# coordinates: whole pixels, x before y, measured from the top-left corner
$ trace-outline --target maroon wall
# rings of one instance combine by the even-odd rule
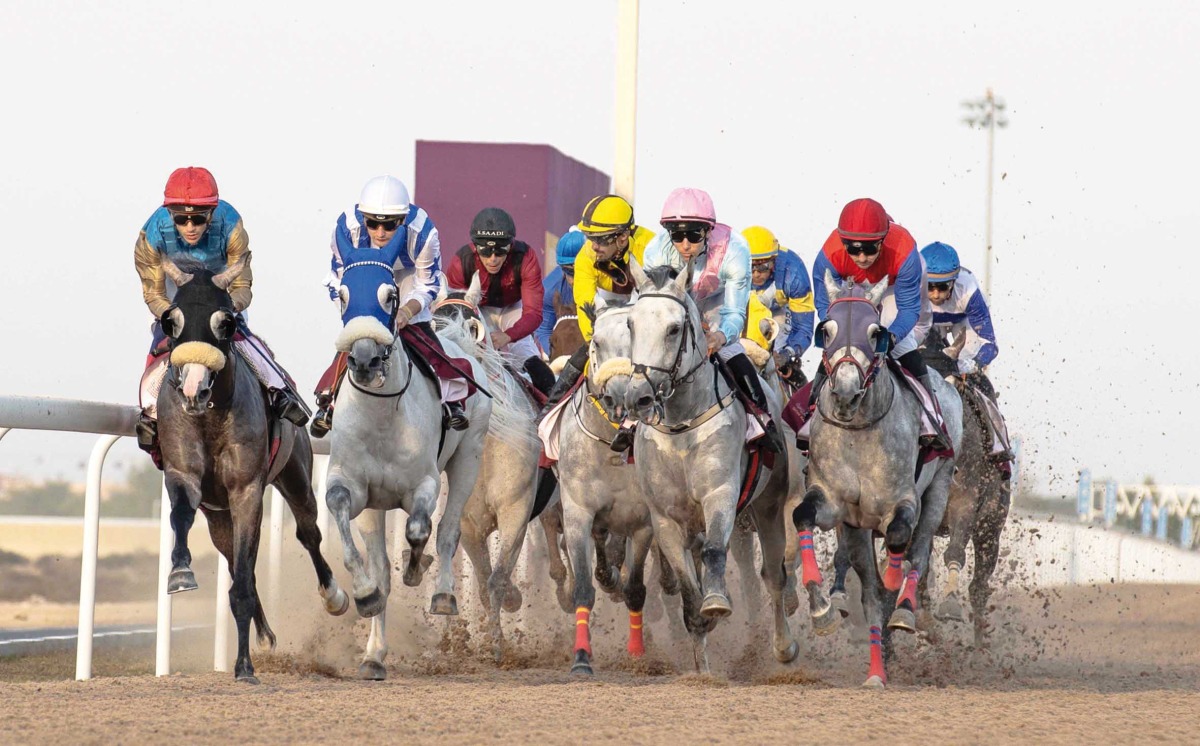
[[[476,213],[486,207],[501,207],[513,216],[519,238],[543,250],[548,266],[553,266],[553,246],[559,235],[578,220],[583,208],[592,197],[609,192],[610,179],[608,175],[567,156],[547,145],[417,141],[414,202],[426,210],[438,228],[444,256],[449,256],[469,240],[470,223]]]

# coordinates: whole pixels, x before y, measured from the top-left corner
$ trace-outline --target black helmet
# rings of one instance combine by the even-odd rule
[[[505,245],[511,243],[515,236],[515,225],[511,216],[505,211],[499,208],[491,207],[481,210],[472,221],[470,232],[472,242],[477,245],[486,246]]]

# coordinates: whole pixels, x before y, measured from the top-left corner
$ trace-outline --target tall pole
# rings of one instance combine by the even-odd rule
[[[636,134],[637,76],[638,32],[639,0],[618,0],[617,85],[616,110],[616,139],[613,190],[632,204],[634,196]]]
[[[983,289],[985,295],[991,303],[991,293],[994,257],[992,230],[993,221],[994,160],[995,127],[1005,128],[1008,123],[1004,113],[1006,105],[994,95],[993,89],[989,87],[982,99],[961,102],[962,106],[969,111],[962,121],[972,127],[986,127],[988,132],[985,219],[985,264],[983,272]]]

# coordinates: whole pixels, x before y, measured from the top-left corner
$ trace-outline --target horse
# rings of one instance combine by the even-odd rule
[[[584,339],[578,323],[578,309],[574,304],[562,304],[560,294],[556,290],[553,302],[556,313],[556,321],[550,336],[550,349],[546,352],[551,362],[552,370],[557,364],[556,374],[561,371],[562,366],[569,357],[577,350],[584,345]]]
[[[346,382],[338,401],[338,416],[331,431],[330,460],[326,498],[341,539],[345,566],[353,578],[353,594],[359,615],[371,619],[371,631],[359,671],[360,678],[379,681],[387,677],[384,662],[388,649],[385,637],[386,605],[391,587],[391,569],[386,546],[386,512],[400,507],[408,514],[405,536],[409,546],[402,581],[410,587],[418,586],[433,559],[422,554],[430,535],[443,472],[447,478],[447,498],[437,532],[438,573],[429,613],[454,616],[458,611],[454,588],[453,558],[459,543],[463,510],[476,482],[493,407],[481,390],[470,394],[465,405],[470,424],[464,431],[444,430],[439,382],[421,372],[412,355],[393,331],[401,296],[392,271],[400,249],[399,244],[378,249],[353,249],[344,253],[345,263],[338,291],[344,325],[335,346],[348,354]],[[351,535],[350,520],[354,520],[361,534],[369,563],[365,563]],[[483,380],[484,367],[468,358],[466,374],[476,381]],[[441,340],[447,356],[461,358],[462,350],[450,340]]]
[[[877,306],[887,288],[886,278],[865,291],[858,285],[840,286],[827,272],[825,281],[831,303],[819,330],[825,346],[822,361],[829,379],[817,396],[817,412],[811,425],[808,479],[803,499],[793,514],[801,549],[802,583],[808,591],[815,632],[830,632],[840,621],[824,591],[811,537],[816,526],[828,530],[841,526],[839,542],[861,580],[863,608],[870,628],[870,669],[864,687],[885,687],[884,646],[890,643],[883,633],[881,587],[890,594],[900,591],[887,628],[916,631],[917,585],[926,574],[933,536],[943,517],[956,460],[948,453],[918,469],[921,405],[887,364],[889,336]],[[954,389],[938,378],[933,385],[955,450],[962,442],[962,403]],[[875,561],[874,531],[884,533],[889,565],[881,581]],[[906,558],[909,564],[907,573],[901,565]]]
[[[927,365],[949,380],[957,389],[964,402],[963,437],[943,522],[938,531],[938,536],[949,536],[949,541],[943,558],[948,572],[944,598],[934,611],[934,617],[948,621],[966,622],[959,591],[960,572],[965,565],[967,541],[971,541],[974,547],[975,566],[969,588],[976,646],[986,644],[988,602],[991,594],[990,580],[998,560],[1000,536],[1005,525],[1011,501],[1010,482],[1005,479],[991,458],[993,434],[982,392],[978,390],[968,377],[959,376],[955,361],[945,354],[946,341],[935,327],[928,336],[922,351]],[[922,591],[927,591],[928,583],[922,583]]]
[[[473,566],[480,597],[488,616],[490,635],[495,661],[502,661],[504,640],[501,622],[501,610],[514,614],[522,606],[522,595],[510,578],[522,549],[535,500],[540,449],[535,424],[540,408],[514,374],[502,353],[491,346],[487,318],[479,312],[480,278],[477,273],[466,291],[443,291],[435,305],[435,319],[440,334],[454,342],[483,367],[489,389],[495,397],[491,422],[484,443],[478,480],[468,499],[462,519],[462,544]],[[494,531],[500,534],[500,550],[493,567],[487,541]]]
[[[696,670],[707,673],[706,636],[718,620],[733,613],[725,583],[725,567],[730,538],[739,508],[748,508],[756,526],[763,555],[761,578],[774,604],[773,652],[780,662],[794,661],[799,649],[788,626],[784,596],[786,584],[784,503],[795,476],[791,469],[796,464],[786,451],[775,456],[774,468],[764,468],[752,493],[742,495],[742,481],[752,457],[746,448],[747,411],[706,351],[701,313],[687,291],[688,272],[678,273],[666,266],[646,271],[633,261],[629,266],[639,292],[629,316],[631,347],[628,384],[624,388],[624,409],[640,422],[633,448],[639,485],[652,515],[655,537],[681,583],[685,627],[691,632]],[[688,556],[691,544],[702,534],[702,582]],[[776,422],[781,405],[775,388],[765,387]],[[617,394],[606,389],[602,401]]]
[[[629,631],[626,649],[632,658],[644,655],[643,612],[646,596],[645,563],[653,538],[649,511],[640,493],[634,467],[627,464],[624,455],[614,453],[610,447],[621,417],[607,412],[593,393],[602,391],[612,375],[628,376],[629,334],[627,322],[631,306],[613,306],[591,315],[594,331],[589,347],[589,363],[586,379],[563,404],[553,436],[559,456],[557,468],[566,544],[573,582],[575,641],[571,674],[593,675],[590,619],[596,596],[592,581],[593,571],[607,589],[620,592],[629,612]],[[626,538],[630,544],[629,561],[623,587],[617,587],[623,573],[608,562],[612,552],[624,559]]]
[[[170,501],[170,521],[175,536],[167,592],[172,594],[197,589],[187,538],[198,508],[204,512],[213,544],[227,560],[233,576],[229,603],[237,626],[238,646],[234,674],[237,681],[258,684],[249,650],[249,624],[253,618],[259,643],[274,649],[276,638],[268,624],[256,589],[255,568],[262,521],[262,496],[268,482],[281,493],[295,516],[299,541],[311,556],[326,611],[335,616],[346,612],[349,602],[320,552],[321,533],[316,523],[317,505],[312,488],[312,450],[307,431],[284,420],[277,423],[278,446],[273,447],[266,395],[249,365],[232,351],[238,322],[227,289],[250,266],[250,252],[236,263],[216,275],[198,264],[177,265],[165,257],[161,261],[165,273],[178,288],[172,304],[160,321],[171,348],[167,382],[158,393],[157,406],[166,491]]]

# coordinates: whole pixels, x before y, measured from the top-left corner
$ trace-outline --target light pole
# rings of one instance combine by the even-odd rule
[[[994,95],[993,91],[989,86],[983,99],[963,101],[961,105],[968,111],[962,121],[972,128],[985,127],[988,132],[985,242],[985,262],[983,282],[984,294],[991,303],[991,282],[993,263],[992,224],[993,220],[994,140],[996,127],[1005,128],[1008,124],[1004,111],[1007,105]]]
[[[616,109],[616,139],[614,173],[614,192],[623,197],[632,204],[634,199],[634,184],[636,140],[637,66],[638,42],[639,0],[618,0],[617,84]]]

